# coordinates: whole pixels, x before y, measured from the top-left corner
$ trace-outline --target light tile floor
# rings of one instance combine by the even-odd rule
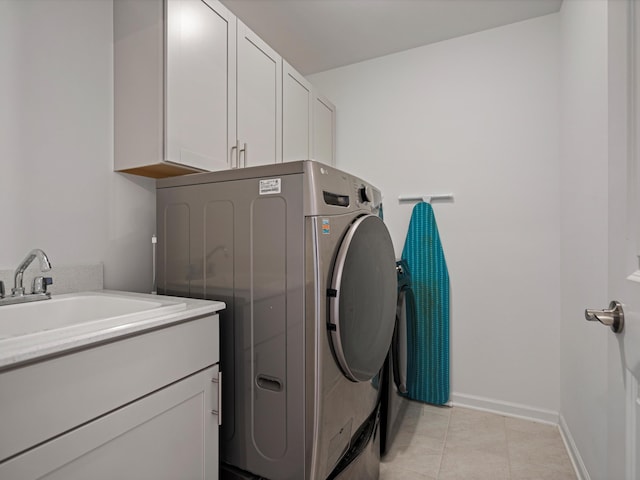
[[[405,413],[402,425],[389,452],[382,459],[380,469],[380,480],[573,480],[577,479],[557,426],[522,420],[458,407],[442,408],[410,402]]]

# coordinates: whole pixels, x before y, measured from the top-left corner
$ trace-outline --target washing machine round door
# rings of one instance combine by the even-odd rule
[[[345,376],[353,381],[368,381],[378,373],[389,350],[394,329],[397,294],[397,280],[394,249],[388,230],[380,218],[374,215],[366,215],[356,219],[349,228],[340,246],[334,266],[329,294],[329,328],[333,350],[339,365]]]

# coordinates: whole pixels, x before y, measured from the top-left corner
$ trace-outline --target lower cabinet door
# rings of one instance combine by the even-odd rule
[[[0,464],[0,479],[92,480],[135,479],[163,480],[218,479],[218,366],[216,365],[168,386],[59,436]],[[55,408],[50,414],[55,416]]]

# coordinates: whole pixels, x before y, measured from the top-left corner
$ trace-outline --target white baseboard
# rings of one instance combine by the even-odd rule
[[[559,429],[575,471],[579,480],[590,480],[590,477],[580,454],[566,422],[563,416],[559,415]]]
[[[450,403],[455,406],[464,407],[519,418],[555,425],[559,425],[559,413],[554,411],[541,409],[525,405],[501,401],[488,398],[470,395],[452,393]]]

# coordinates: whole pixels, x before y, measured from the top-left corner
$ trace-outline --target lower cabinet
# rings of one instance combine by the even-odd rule
[[[163,480],[218,479],[218,424],[219,380],[218,364],[199,372],[108,413],[0,464],[0,479],[92,480],[135,479]]]

